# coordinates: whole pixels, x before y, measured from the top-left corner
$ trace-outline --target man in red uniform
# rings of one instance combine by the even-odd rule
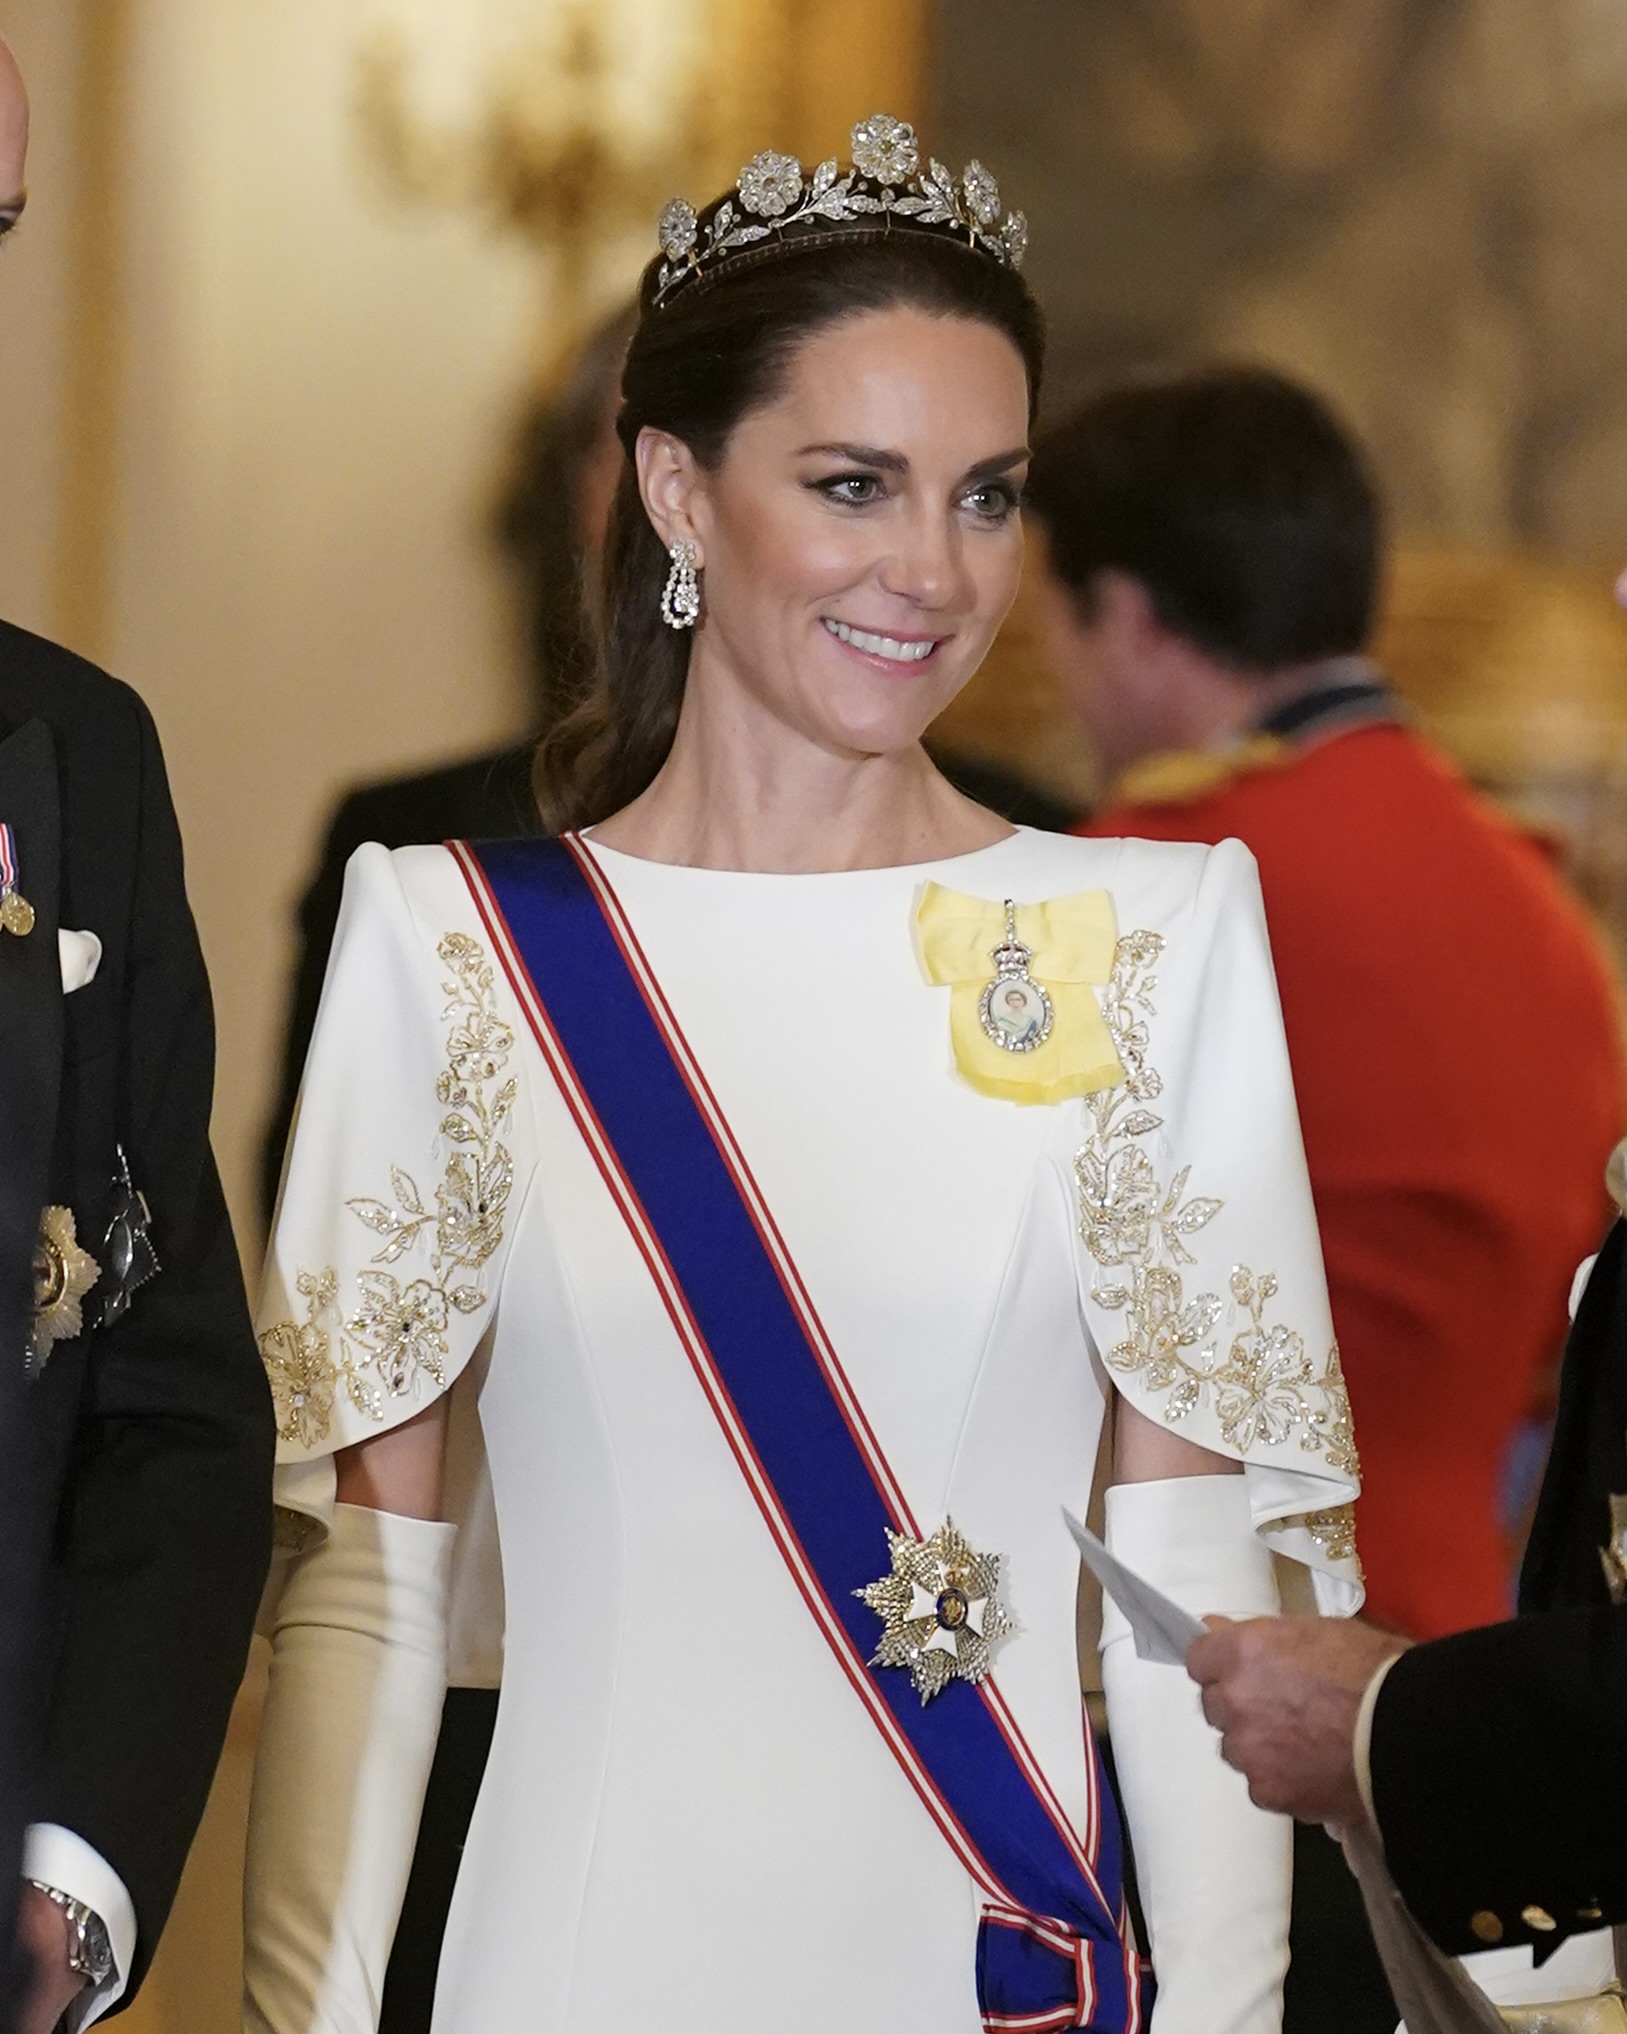
[[[1238,836],[1258,859],[1331,1292],[1364,1467],[1358,1526],[1373,1619],[1418,1638],[1503,1619],[1511,1601],[1510,1556],[1499,1521],[1499,1489],[1513,1439],[1563,1341],[1569,1283],[1607,1222],[1603,1167],[1623,1124],[1623,1074],[1614,993],[1597,939],[1537,845],[1493,809],[1413,730],[1364,652],[1374,622],[1381,511],[1359,455],[1317,398],[1272,374],[1237,368],[1106,394],[1044,440],[1027,494],[1043,536],[1042,593],[1052,662],[1115,787],[1085,832],[1207,842]]]

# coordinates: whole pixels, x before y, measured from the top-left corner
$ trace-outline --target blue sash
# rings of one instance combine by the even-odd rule
[[[1083,1837],[1069,1825],[994,1683],[954,1682],[923,1706],[905,1670],[870,1666],[877,1618],[853,1593],[888,1569],[888,1530],[920,1536],[756,1187],[600,867],[577,837],[454,846],[480,912],[546,1059],[644,1258],[778,1547],[837,1658],[928,1810],[985,1895],[976,1956],[978,2001],[989,2034],[1087,2028],[1097,2034],[1132,2034],[1143,2025],[1148,1991],[1126,1932],[1117,1818],[1086,1723],[1084,1748],[1095,1811]]]

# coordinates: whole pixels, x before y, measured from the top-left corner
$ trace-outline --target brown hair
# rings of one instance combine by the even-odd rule
[[[1382,507],[1362,453],[1326,403],[1311,390],[1265,368],[1219,365],[1173,379],[1107,390],[1041,438],[1025,489],[1029,512],[1045,531],[1051,567],[1086,618],[1093,613],[1100,576],[1115,571],[1141,584],[1163,626],[1237,672],[1260,674],[1362,652],[1373,628],[1382,548]]]
[[[903,307],[986,323],[1009,337],[1027,367],[1032,417],[1043,366],[1044,320],[1018,273],[940,234],[875,228],[765,251],[677,294],[661,309],[651,307],[658,260],[644,273],[640,319],[625,362],[617,430],[627,456],[610,515],[597,613],[598,655],[595,685],[538,750],[535,790],[545,823],[554,828],[590,826],[646,790],[669,754],[680,715],[692,638],[663,624],[658,610],[669,558],[643,507],[632,456],[641,429],[657,428],[682,441],[704,468],[715,470],[739,421],[780,393],[798,348],[816,332],[850,317]]]

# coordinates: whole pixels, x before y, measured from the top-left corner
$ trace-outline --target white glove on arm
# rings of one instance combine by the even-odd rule
[[[1144,1911],[1157,1989],[1150,2034],[1279,2034],[1288,1948],[1292,1855],[1291,1822],[1252,1805],[1244,1778],[1221,1760],[1218,1736],[1202,1715],[1200,1691],[1179,1666],[1139,1660],[1129,1626],[1110,1599],[1104,1602],[1101,1662],[1111,1741]],[[1106,1542],[1115,1555],[1191,1613],[1239,1618],[1278,1614],[1280,1607],[1270,1552],[1253,1527],[1243,1476],[1222,1474],[1115,1485],[1106,1494]]]
[[[456,1527],[339,1503],[328,1540],[294,1561],[275,1609],[271,1674],[252,1791],[245,1885],[245,2034],[375,2034],[385,1972],[410,1868],[445,1692],[447,1574]]]

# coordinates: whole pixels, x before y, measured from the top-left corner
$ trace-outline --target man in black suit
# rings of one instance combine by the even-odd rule
[[[219,1755],[270,1553],[273,1420],[208,1137],[214,1034],[208,986],[184,887],[181,848],[154,726],[135,694],[65,651],[0,622],[0,1376],[1,1737],[12,1760],[0,1775],[8,1887],[21,1849],[17,2034],[81,2027],[136,1991],[161,1932]],[[0,45],[0,220],[23,167],[2,152],[25,118],[21,79]]]
[[[1458,1955],[1496,1945],[1532,1947],[1539,1962],[1569,1936],[1627,1920],[1627,1228],[1618,1221],[1590,1273],[1567,1347],[1555,1437],[1522,1574],[1518,1618],[1415,1646],[1359,1623],[1289,1619],[1218,1626],[1192,1648],[1187,1667],[1205,1689],[1205,1708],[1259,1804],[1336,1827],[1372,1822],[1407,1906],[1443,1950]]]

